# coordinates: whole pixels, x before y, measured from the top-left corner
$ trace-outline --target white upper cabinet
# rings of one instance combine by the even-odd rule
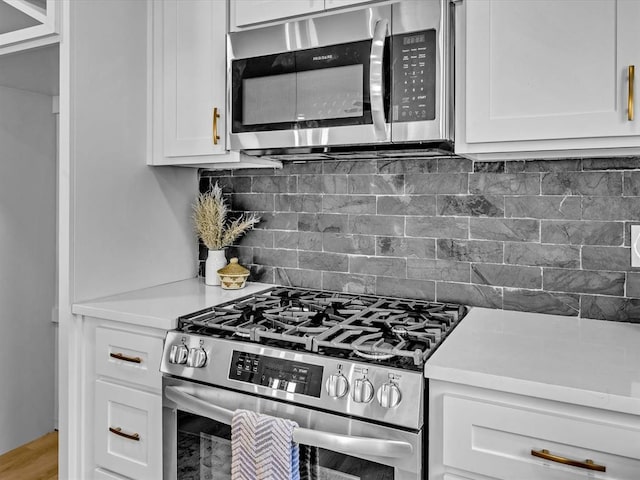
[[[260,24],[323,11],[326,10],[347,7],[358,4],[369,3],[374,3],[381,0],[229,0],[230,12],[230,30],[235,31],[256,26]]]
[[[316,12],[324,9],[324,0],[230,0],[230,22],[232,26],[238,28],[250,26],[259,23]]]
[[[519,158],[573,156],[577,154],[634,154],[640,150],[640,117],[631,114],[629,107],[633,105],[633,85],[630,81],[629,68],[640,64],[640,3],[636,0],[576,0],[568,1],[546,0],[464,0],[456,7],[456,153],[479,158]]]
[[[243,161],[244,155],[228,151],[226,143],[227,133],[227,76],[226,53],[227,2],[223,0],[208,1],[194,0],[151,0],[149,4],[153,32],[150,77],[152,98],[149,116],[151,125],[149,161],[150,165],[178,165],[219,168],[236,168],[242,166],[255,166]]]
[[[0,54],[10,53],[50,44],[58,41],[59,25],[59,0],[0,0]]]

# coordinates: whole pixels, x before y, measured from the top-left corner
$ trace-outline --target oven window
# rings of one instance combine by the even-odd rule
[[[177,480],[231,480],[231,427],[203,417],[178,410],[177,425]],[[394,468],[389,466],[332,451],[300,445],[300,480],[394,480]]]

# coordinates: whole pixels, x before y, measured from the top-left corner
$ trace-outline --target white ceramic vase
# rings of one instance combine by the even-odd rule
[[[205,284],[217,286],[221,285],[219,276],[217,275],[217,271],[227,265],[227,262],[225,253],[225,249],[217,250],[213,250],[209,249],[207,258],[205,262]]]

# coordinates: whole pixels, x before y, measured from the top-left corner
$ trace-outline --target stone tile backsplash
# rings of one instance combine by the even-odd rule
[[[312,161],[305,163],[286,163],[282,169],[267,169],[200,172],[200,191],[204,191],[217,181],[223,188],[234,211],[256,211],[263,220],[228,252],[252,270],[251,280],[332,290],[426,299],[513,310],[549,313],[619,321],[640,322],[640,270],[630,267],[630,224],[640,223],[640,158],[582,159],[482,162],[452,156],[431,159]]]

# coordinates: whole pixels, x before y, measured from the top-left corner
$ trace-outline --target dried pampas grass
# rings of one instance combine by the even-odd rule
[[[211,191],[199,195],[193,209],[193,217],[195,228],[200,238],[209,250],[218,250],[231,245],[242,235],[253,228],[261,219],[254,214],[243,214],[235,220],[228,221],[227,216],[229,211],[228,206],[222,194],[222,190],[216,182]]]

